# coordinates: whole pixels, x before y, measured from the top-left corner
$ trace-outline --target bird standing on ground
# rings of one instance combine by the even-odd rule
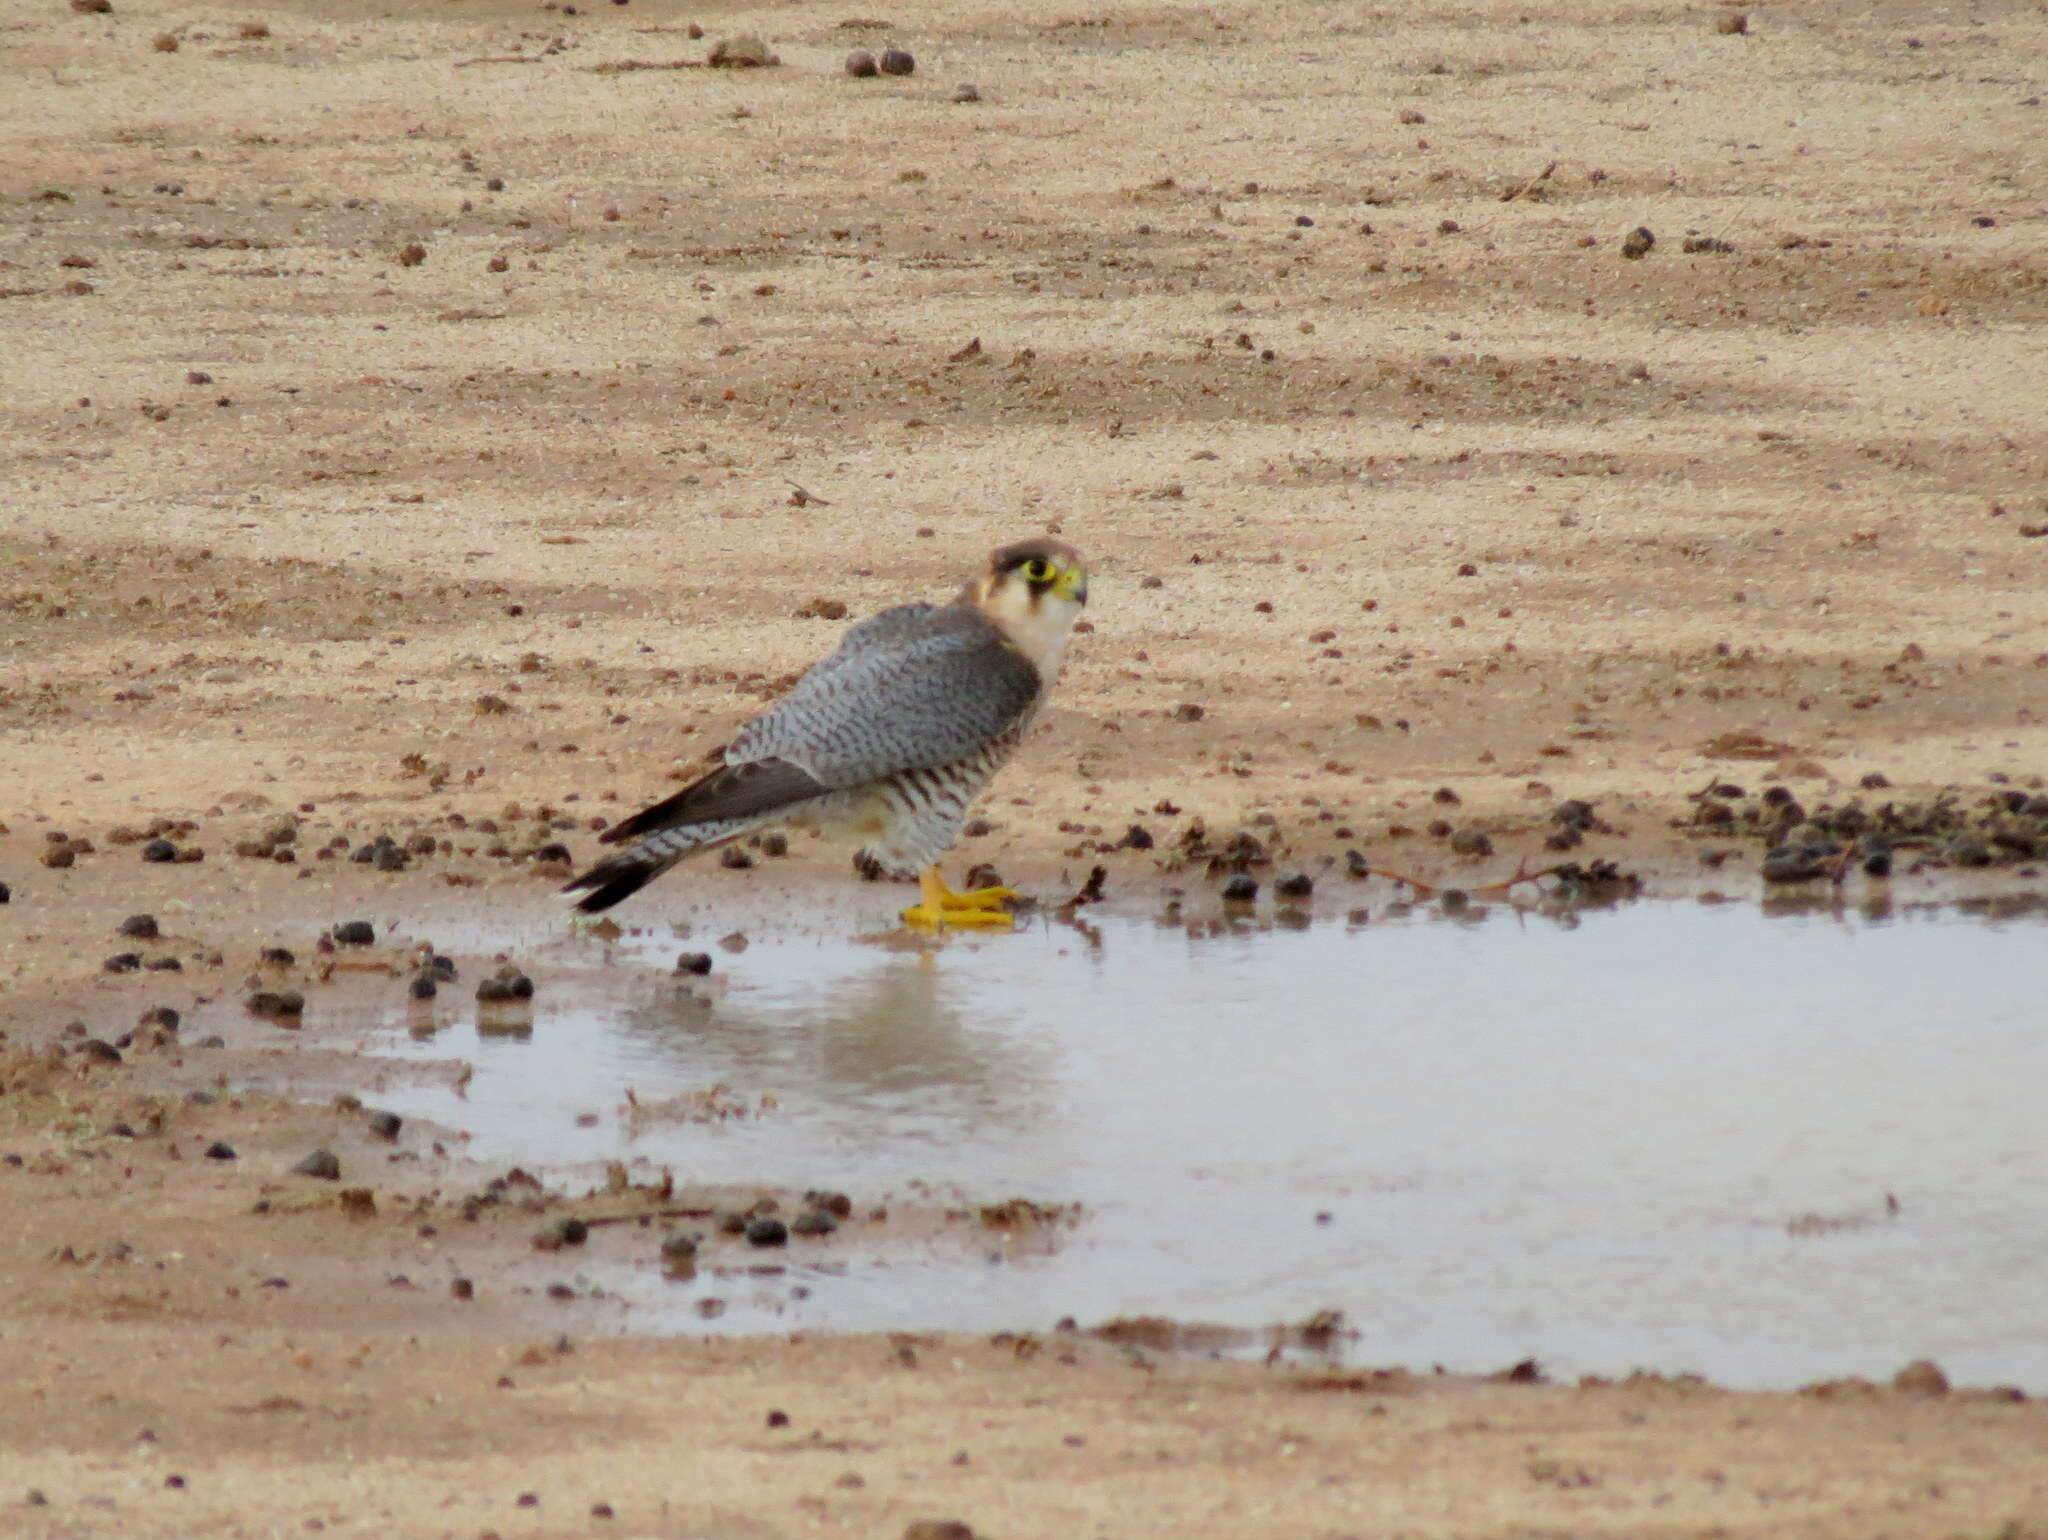
[[[934,865],[960,835],[967,809],[1028,731],[1051,693],[1072,628],[1087,599],[1087,573],[1078,552],[1060,541],[1037,537],[996,549],[983,572],[946,605],[914,604],[888,609],[849,629],[837,650],[808,670],[775,706],[746,725],[723,753],[723,764],[674,795],[608,829],[602,839],[628,847],[574,879],[563,889],[585,913],[607,910],[692,853],[729,844],[770,825],[789,824],[856,839],[884,868],[918,873],[922,899],[902,914],[913,925],[1008,925],[1006,887],[953,892]]]

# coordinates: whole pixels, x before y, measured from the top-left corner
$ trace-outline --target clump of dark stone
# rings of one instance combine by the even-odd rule
[[[732,870],[742,870],[751,869],[755,864],[752,856],[738,846],[728,845],[720,853],[720,863],[722,867]]]
[[[182,1019],[178,1009],[166,1006],[155,1006],[144,1011],[138,1021],[138,1026],[148,1028],[174,1032],[179,1028]]]
[[[422,970],[414,975],[408,986],[409,997],[415,1000],[432,1000],[438,995],[438,984],[435,974],[430,970]]]
[[[543,1225],[533,1238],[534,1248],[542,1250],[558,1250],[568,1247],[581,1245],[587,1240],[589,1232],[587,1222],[572,1216],[564,1216]]]
[[[677,958],[676,971],[682,974],[697,976],[709,975],[713,967],[713,959],[709,953],[701,952],[684,952]]]
[[[179,854],[178,848],[172,841],[162,838],[156,838],[143,843],[140,850],[141,859],[147,863],[159,864],[176,862]]]
[[[1767,847],[1761,869],[1768,882],[1797,882],[1841,875],[1852,862],[1870,876],[1889,876],[1902,855],[1915,852],[1915,869],[1931,865],[1980,870],[2021,865],[2048,855],[2048,795],[2003,784],[1975,796],[1952,788],[1923,801],[1886,800],[1873,806],[1858,798],[1806,808],[1785,786],[1773,785],[1753,798],[1737,785],[1719,783],[1692,795],[1692,811],[1675,825],[1691,832],[1756,840]],[[1888,780],[1875,773],[1863,778],[1862,790],[1889,790]]]
[[[1552,830],[1546,837],[1546,848],[1556,853],[1576,848],[1588,833],[1612,834],[1615,830],[1598,816],[1592,803],[1583,799],[1567,799],[1553,809],[1551,816]]]
[[[5,904],[11,902],[12,895],[11,888],[4,882],[0,882],[0,904]]]
[[[138,971],[142,968],[142,960],[139,954],[132,952],[126,952],[111,955],[104,959],[102,965],[103,971],[117,974]]]
[[[388,1111],[374,1111],[368,1116],[368,1126],[373,1135],[386,1140],[396,1140],[403,1125],[403,1118],[398,1114]]]
[[[780,1219],[766,1214],[748,1221],[743,1233],[747,1242],[756,1247],[768,1248],[786,1245],[789,1237],[789,1227]]]
[[[251,993],[244,1001],[245,1009],[251,1014],[265,1019],[297,1021],[303,1014],[305,1003],[304,996],[296,990],[278,991],[262,990]]]
[[[380,872],[397,872],[407,870],[411,862],[407,851],[390,834],[380,834],[371,841],[357,847],[349,857],[353,863],[370,865]]]
[[[1243,873],[1271,866],[1274,857],[1261,839],[1247,830],[1242,830],[1220,842],[1212,838],[1205,824],[1197,818],[1182,834],[1167,864],[1170,870],[1202,865],[1212,877]]]
[[[1275,896],[1290,900],[1310,898],[1314,890],[1314,879],[1306,873],[1297,872],[1284,875],[1274,883]]]
[[[660,1246],[660,1255],[664,1268],[673,1274],[688,1271],[694,1273],[696,1260],[701,1238],[695,1234],[678,1232],[665,1237]]]
[[[505,1003],[531,1000],[534,993],[534,984],[528,976],[507,965],[478,985],[475,998],[482,1003]]]
[[[906,50],[894,46],[884,49],[877,59],[877,66],[882,75],[907,76],[914,73],[916,67],[914,57]]]
[[[295,954],[287,948],[279,947],[267,947],[262,949],[259,955],[259,961],[263,966],[288,967],[295,966],[296,960]]]
[[[204,1157],[211,1160],[228,1161],[238,1159],[237,1153],[231,1145],[223,1141],[215,1141],[210,1143],[204,1152]]]
[[[137,914],[125,918],[116,928],[117,934],[133,939],[157,939],[160,934],[158,923],[154,916],[147,914]]]
[[[1256,900],[1259,890],[1259,883],[1255,878],[1242,874],[1232,877],[1224,884],[1221,896],[1226,904],[1251,904]]]
[[[123,1063],[123,1055],[115,1046],[101,1039],[88,1037],[71,1050],[76,1054],[92,1061],[114,1064]]]
[[[1577,902],[1589,904],[1609,903],[1639,895],[1643,885],[1641,877],[1623,870],[1610,860],[1597,860],[1587,864],[1567,863],[1553,869],[1550,874],[1556,881],[1561,894]]]
[[[833,1233],[839,1226],[838,1220],[831,1214],[821,1209],[813,1208],[800,1213],[790,1226],[790,1232],[798,1236],[819,1237]]]
[[[375,943],[375,930],[369,921],[355,920],[336,925],[331,932],[333,941],[339,945],[354,946],[368,946]]]

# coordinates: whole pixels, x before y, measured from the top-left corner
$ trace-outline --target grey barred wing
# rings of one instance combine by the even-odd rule
[[[742,730],[726,754],[729,764],[775,758],[799,767],[824,787],[856,787],[907,769],[937,768],[982,752],[1020,725],[1038,699],[1042,683],[1037,669],[976,611],[962,607],[910,606],[880,614],[848,634],[837,651],[809,670],[776,706]]]

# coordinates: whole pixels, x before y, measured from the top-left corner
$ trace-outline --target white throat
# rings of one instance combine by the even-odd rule
[[[1083,606],[1073,600],[1047,591],[1033,605],[1029,589],[1022,582],[1001,585],[983,601],[984,612],[1018,651],[1028,658],[1040,674],[1043,686],[1049,688],[1059,673],[1074,623],[1082,613]]]

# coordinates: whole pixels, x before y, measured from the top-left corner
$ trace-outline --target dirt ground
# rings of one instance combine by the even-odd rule
[[[1615,859],[1663,888],[1755,892],[1761,841],[1698,822],[1702,787],[1971,809],[2048,774],[2048,451],[2040,400],[2048,20],[2037,5],[1398,4],[999,5],[421,4],[0,0],[0,943],[0,1365],[0,1533],[783,1536],[959,1516],[982,1535],[2048,1535],[2048,1427],[2037,1405],[1955,1395],[1746,1396],[1669,1382],[1579,1388],[1341,1375],[1128,1351],[1106,1342],[671,1342],[589,1336],[588,1301],[546,1302],[521,1246],[470,1240],[476,1298],[454,1299],[435,1195],[483,1180],[413,1140],[395,1165],[350,1115],[264,1091],[185,1099],[254,1069],[137,1038],[119,1065],[91,1060],[65,1026],[112,1041],[152,1002],[227,1009],[257,951],[360,913],[532,898],[592,851],[591,823],[655,797],[861,615],[952,590],[994,543],[1049,528],[1090,556],[1093,603],[1055,704],[960,853],[1052,898],[1104,863],[1112,894],[1207,882],[1172,856],[1193,827],[1258,837],[1274,864],[1341,876],[1346,851],[1461,884],[1545,862],[1563,798],[1597,810],[1571,860]],[[841,854],[801,846],[787,862],[672,875],[636,916],[848,912],[885,922],[902,891],[856,885]],[[282,1157],[321,1140],[379,1169],[376,1215],[276,1207]],[[915,51],[915,75],[851,79],[844,55],[893,42]],[[781,61],[752,71],[687,67],[747,31]],[[2021,828],[1980,883],[2036,892]],[[1928,844],[1890,890],[1936,892],[1953,877]],[[341,859],[380,832],[411,848],[401,871]],[[133,912],[158,915],[162,939],[117,938]],[[153,833],[188,859],[138,860]]]

